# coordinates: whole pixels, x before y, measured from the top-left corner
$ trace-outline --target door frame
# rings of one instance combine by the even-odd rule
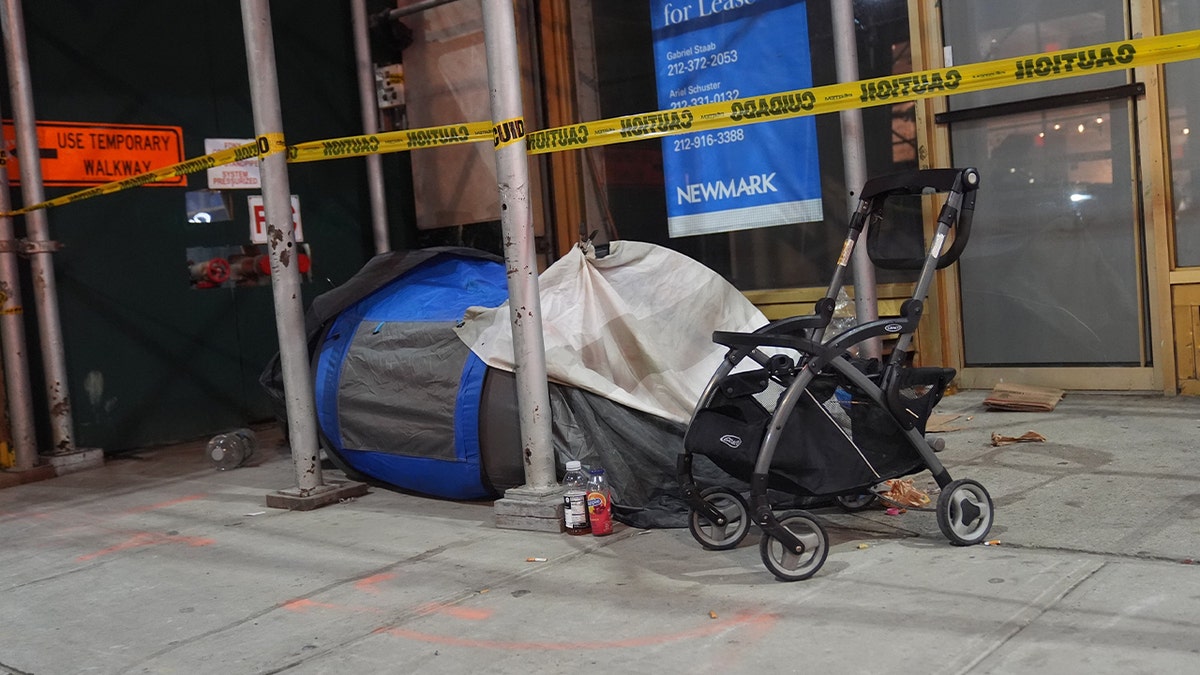
[[[1145,85],[1146,93],[1132,105],[1134,155],[1130,159],[1140,192],[1134,195],[1135,207],[1142,219],[1139,255],[1145,272],[1147,305],[1145,309],[1149,331],[1150,364],[1143,367],[965,367],[961,297],[956,265],[938,274],[929,298],[937,304],[929,310],[940,319],[936,325],[942,362],[959,370],[959,386],[965,389],[989,389],[1003,381],[1076,390],[1160,392],[1171,396],[1179,391],[1175,373],[1176,356],[1173,348],[1169,237],[1169,177],[1165,159],[1168,146],[1161,66],[1135,68],[1134,78]],[[945,67],[940,1],[936,0],[910,0],[914,70]],[[947,110],[945,97],[921,100],[917,106],[918,153],[922,168],[951,166],[949,128],[934,121],[935,115]],[[1128,19],[1135,37],[1159,34],[1158,0],[1127,0]],[[927,228],[935,226],[930,216]]]

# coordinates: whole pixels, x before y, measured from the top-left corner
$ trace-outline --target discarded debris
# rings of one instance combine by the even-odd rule
[[[998,383],[983,403],[989,409],[1007,411],[1044,412],[1052,411],[1065,394],[1063,390],[1054,388],[1006,383]]]
[[[936,413],[931,414],[926,424],[926,433],[946,433],[965,429],[966,427],[950,424],[961,416],[960,414],[945,414]],[[968,416],[967,421],[971,420]]]
[[[869,548],[869,544],[865,543],[861,543],[857,545],[858,550],[863,550]]]
[[[1029,431],[1018,437],[1005,436],[993,431],[991,437],[991,444],[995,447],[1016,443],[1031,442],[1044,442],[1048,439],[1041,434],[1034,431]]]
[[[263,515],[267,512],[263,511],[258,511],[256,512],[252,512],[244,514],[246,516],[250,516],[250,517]]]
[[[895,507],[890,507],[884,512],[890,516],[896,516],[901,514],[906,513],[906,509]]]
[[[546,562],[548,558],[542,557],[528,557],[525,562]]]
[[[715,611],[710,611],[708,614],[711,620],[712,619],[717,619],[718,617],[717,613],[713,612]]]
[[[888,502],[900,505],[920,508],[929,504],[931,500],[927,493],[918,488],[914,487],[912,479],[892,479],[885,482],[889,490],[880,494],[881,498]]]
[[[992,539],[994,540],[985,541],[984,544],[986,546],[999,546],[1001,542],[997,539]]]

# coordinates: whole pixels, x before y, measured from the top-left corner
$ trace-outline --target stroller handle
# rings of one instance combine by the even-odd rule
[[[938,260],[937,269],[943,269],[955,263],[965,248],[969,239],[980,178],[978,170],[974,168],[958,169],[929,169],[912,171],[871,179],[865,184],[860,198],[864,201],[873,201],[871,211],[877,213],[888,196],[919,195],[927,192],[946,193],[950,194],[938,217],[938,224],[956,230],[954,239],[950,247]],[[926,258],[879,259],[867,247],[873,263],[882,268],[898,270],[922,269]]]

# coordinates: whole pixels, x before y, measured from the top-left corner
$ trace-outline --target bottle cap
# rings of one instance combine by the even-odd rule
[[[581,461],[577,460],[571,460],[566,462],[565,466],[567,471],[577,471],[581,469],[582,465]]]

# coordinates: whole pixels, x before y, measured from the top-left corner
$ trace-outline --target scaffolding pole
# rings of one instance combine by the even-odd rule
[[[268,151],[260,159],[263,200],[266,215],[271,278],[290,447],[296,475],[296,488],[268,494],[267,506],[297,510],[307,510],[335,502],[343,496],[341,488],[359,494],[367,492],[365,484],[327,486],[323,479],[318,454],[315,407],[304,322],[298,250],[293,222],[275,54],[268,0],[240,0],[247,57],[255,133],[262,149],[265,138]]]
[[[496,162],[514,349],[515,377],[526,485],[521,493],[507,492],[505,499],[531,495],[549,508],[538,516],[558,524],[554,507],[558,507],[555,462],[551,437],[550,413],[537,267],[529,189],[529,176],[524,127],[521,81],[514,12],[511,0],[481,0],[492,121],[497,129]],[[521,529],[551,529],[551,523],[523,522],[502,523],[498,515],[496,524]],[[498,513],[504,508],[498,501]]]
[[[5,396],[7,404],[12,445],[11,470],[24,472],[31,469],[37,464],[37,444],[27,355],[21,290],[17,262],[17,246],[12,216],[0,216],[0,346],[3,357]],[[4,151],[0,149],[0,212],[9,213],[12,209],[9,180]]]
[[[356,63],[364,136],[379,133],[379,122],[374,64],[371,58],[366,0],[351,0],[351,5]],[[378,153],[365,156],[373,235],[376,255],[391,250],[388,226],[382,158]]]
[[[65,455],[75,452],[67,370],[52,254],[56,247],[51,239],[47,211],[43,209],[25,214],[27,241],[24,247],[30,261],[46,390],[52,445],[47,455]],[[36,204],[45,200],[43,187],[38,140],[21,0],[3,0],[0,4],[0,21],[4,35],[4,48],[9,78],[18,157],[27,159],[20,162],[22,196],[26,204]]]
[[[847,213],[851,213],[857,208],[858,194],[867,180],[862,114],[859,108],[840,112],[843,147],[845,181],[848,203]],[[852,1],[831,2],[836,72],[839,83],[854,82],[859,79],[857,45]],[[875,320],[878,316],[876,281],[873,266],[866,247],[866,229],[869,225],[864,222],[864,230],[852,254],[856,320],[860,324]],[[881,338],[872,338],[862,343],[862,357],[879,358],[882,352]]]

